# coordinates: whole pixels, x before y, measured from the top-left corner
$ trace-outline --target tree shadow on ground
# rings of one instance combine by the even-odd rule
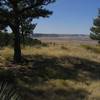
[[[21,81],[20,91],[22,93],[21,95],[23,96],[24,100],[48,100],[46,99],[51,100],[73,100],[71,99],[78,100],[88,100],[88,96],[90,93],[86,90],[84,88],[80,89],[76,89],[73,87],[68,85],[66,89],[62,88],[49,88],[45,90],[43,89],[30,89],[33,87],[29,87],[30,86],[32,85],[34,87],[36,85],[43,84],[47,81],[51,80],[52,79],[56,80],[59,79],[68,80],[72,80],[80,82],[84,82],[84,83],[88,80],[100,80],[100,63],[86,59],[75,57],[68,56],[64,56],[59,58],[60,57],[52,57],[40,55],[28,56],[30,55],[24,57],[28,59],[24,62],[23,66],[27,66],[26,67],[22,67],[12,70],[14,73],[14,78],[15,78]],[[27,84],[28,86],[27,88]]]
[[[75,89],[71,87],[68,86],[67,89],[57,89],[53,88],[45,90],[39,89],[35,89],[31,91],[29,91],[30,90],[23,88],[25,89],[24,91],[23,89],[24,93],[22,94],[24,98],[24,100],[33,100],[34,97],[34,100],[88,100],[88,95],[91,94],[84,89]],[[26,91],[28,92],[24,92]]]
[[[29,63],[31,62],[32,63],[32,67],[30,67],[30,68],[26,70],[27,69],[21,69],[20,72],[22,72],[18,75],[22,76],[22,79],[25,81],[30,81],[30,83],[36,82],[36,85],[38,81],[41,82],[41,81],[45,81],[51,79],[67,79],[79,81],[83,81],[84,82],[88,80],[100,80],[100,63],[86,59],[76,57],[66,56],[58,58],[56,57],[49,57],[40,55],[31,56],[30,58],[28,55],[27,58],[29,57],[28,62]],[[23,77],[23,74],[24,75],[24,79]],[[21,73],[22,75],[20,75]],[[26,74],[26,78],[25,76]]]

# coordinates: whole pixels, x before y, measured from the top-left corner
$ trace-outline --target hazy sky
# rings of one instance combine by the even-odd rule
[[[92,25],[93,19],[96,15],[97,17],[98,11],[99,6],[100,8],[100,0],[56,0],[56,3],[49,5],[49,7],[48,8],[54,12],[52,16],[49,17],[51,18],[45,18],[47,19],[40,18],[40,19],[36,21],[34,21],[38,23],[37,28],[36,27],[35,32],[40,33],[59,33],[66,34],[64,33],[69,34],[89,34],[90,32],[90,30],[89,30]]]

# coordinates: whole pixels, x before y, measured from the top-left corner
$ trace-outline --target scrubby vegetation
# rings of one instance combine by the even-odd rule
[[[86,45],[82,45],[82,47],[86,49],[96,53],[100,53],[100,46],[99,45],[95,46]]]
[[[82,45],[78,45],[74,43],[66,44],[67,43],[61,44],[56,44],[55,42],[55,45],[49,44],[49,46],[47,47],[43,47],[37,48],[36,46],[34,47],[28,47],[28,46],[23,49],[22,50],[23,56],[24,58],[23,63],[16,65],[18,64],[13,64],[12,59],[13,54],[12,49],[7,47],[0,50],[0,73],[4,72],[6,69],[6,74],[11,77],[11,81],[16,88],[20,90],[18,95],[20,95],[22,99],[23,100],[72,100],[99,100],[100,98],[100,54],[99,52],[95,52],[94,48],[98,50],[100,50],[99,46]]]
[[[14,34],[12,33],[0,33],[0,46],[1,48],[4,47],[8,46],[13,47],[14,45],[14,41],[13,43],[14,38]],[[21,45],[25,47],[26,46],[34,46],[38,45],[43,46],[47,46],[47,44],[42,42],[41,41],[37,39],[33,39],[33,38],[28,36],[24,36],[24,40],[23,41],[23,36],[21,36]]]

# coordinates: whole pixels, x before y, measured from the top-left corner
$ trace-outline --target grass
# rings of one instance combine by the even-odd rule
[[[12,72],[16,81],[16,85],[19,89],[20,87],[20,93],[22,97],[23,95],[24,100],[72,100],[72,99],[77,100],[100,100],[100,52],[100,48],[99,46],[81,45],[73,43],[69,44],[64,43],[62,44],[56,44],[54,45],[49,44],[47,47],[27,47],[22,49],[23,57],[27,59],[26,60],[23,64],[19,65],[15,65],[10,62],[10,60],[12,60],[13,51],[12,49],[7,47],[1,50],[0,51],[0,69],[9,70]]]
[[[86,49],[96,53],[100,53],[100,45],[94,46],[86,45],[82,45],[82,47]]]

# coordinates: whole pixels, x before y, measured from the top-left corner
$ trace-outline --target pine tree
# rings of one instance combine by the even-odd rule
[[[26,20],[22,19],[21,21],[20,32],[21,33],[23,46],[25,47],[25,40],[26,42],[25,37],[27,37],[32,38],[33,34],[33,32],[37,24],[35,22],[35,24],[31,21],[34,19],[30,18]]]
[[[98,15],[93,21],[93,25],[91,29],[90,29],[92,33],[90,33],[90,38],[94,40],[98,40],[98,43],[100,43],[100,8],[98,11]]]
[[[4,30],[5,29],[9,26],[13,32],[14,34],[14,60],[17,64],[18,63],[21,61],[21,52],[20,39],[21,41],[20,36],[21,35],[20,28],[23,20],[24,21],[25,21],[31,18],[32,19],[42,17],[50,17],[48,16],[52,14],[52,12],[46,9],[45,9],[48,4],[55,2],[55,0],[0,0],[0,30]]]

